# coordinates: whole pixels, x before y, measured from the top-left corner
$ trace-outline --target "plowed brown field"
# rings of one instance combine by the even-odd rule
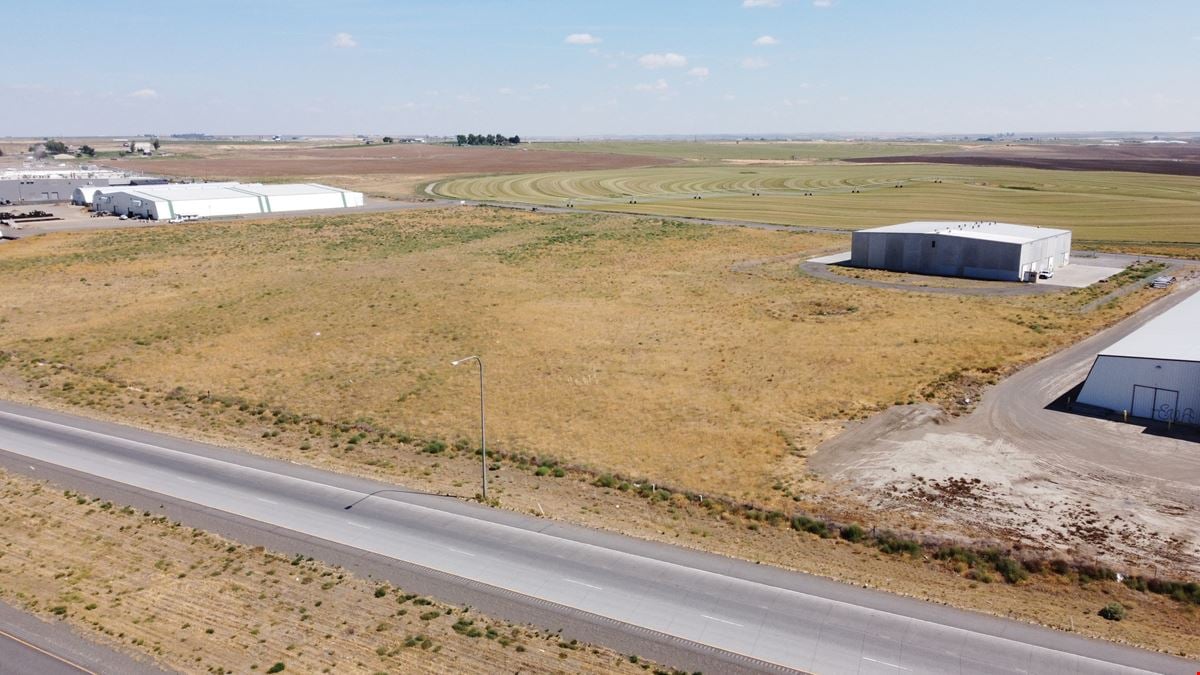
[[[304,148],[242,152],[230,157],[139,159],[118,161],[114,164],[137,167],[148,173],[206,178],[246,178],[378,174],[438,176],[457,174],[486,174],[569,171],[596,169],[617,169],[673,163],[673,159],[621,154],[545,151],[522,147],[461,147],[442,145],[401,145],[364,146],[355,148]]]
[[[1192,144],[1161,143],[1143,144],[1131,143],[1118,145],[1050,145],[978,146],[956,152],[934,155],[907,155],[849,158],[843,161],[865,163],[934,163],[979,166],[1005,166],[1046,169],[1093,171],[1120,171],[1195,176],[1200,176],[1200,145]]]

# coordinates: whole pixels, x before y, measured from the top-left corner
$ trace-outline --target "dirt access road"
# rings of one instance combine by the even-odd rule
[[[1172,577],[1200,577],[1200,434],[1127,424],[1068,411],[1064,397],[1085,379],[1097,353],[1199,289],[1200,279],[1192,279],[1127,320],[1019,372],[987,391],[973,413],[955,419],[931,405],[896,406],[858,425],[819,447],[809,467],[863,497],[872,507],[914,512],[937,521],[964,524],[1005,541],[1021,542],[1026,548],[1074,552],[1102,559],[1121,571],[1140,570]]]

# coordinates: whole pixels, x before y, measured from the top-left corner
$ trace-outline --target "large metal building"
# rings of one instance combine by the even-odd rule
[[[127,184],[136,179],[128,173],[103,169],[85,169],[76,167],[59,169],[16,169],[0,172],[0,202],[7,201],[15,204],[32,203],[47,203],[71,200],[73,191],[80,187],[105,187],[116,184]]]
[[[1140,418],[1194,425],[1200,423],[1200,293],[1196,293],[1099,353],[1077,398],[1077,402]]]
[[[1024,281],[1036,279],[1039,273],[1052,271],[1068,264],[1070,259],[1071,233],[1065,230],[995,222],[957,222],[918,221],[857,231],[852,234],[851,266],[913,273],[995,280]]]
[[[275,184],[271,185],[230,183],[208,183],[174,184],[99,191],[92,205],[92,210],[121,215],[138,216],[154,220],[164,220],[180,217],[210,217],[263,214],[311,210],[357,207],[363,205],[362,193],[316,184]]]

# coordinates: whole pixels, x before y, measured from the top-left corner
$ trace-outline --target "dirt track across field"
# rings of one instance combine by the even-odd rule
[[[522,147],[461,147],[445,145],[405,144],[343,148],[311,148],[269,149],[238,153],[231,157],[173,158],[116,161],[111,163],[122,168],[136,168],[148,173],[206,178],[221,177],[276,177],[366,174],[428,175],[522,173],[628,168],[672,163],[679,160],[620,154],[538,150]]]
[[[1133,143],[1118,145],[1047,145],[979,146],[945,154],[889,156],[850,158],[842,161],[858,163],[933,163],[978,166],[1003,166],[1058,170],[1115,171],[1200,176],[1200,144],[1182,143],[1143,144]]]
[[[938,408],[924,404],[893,407],[820,446],[810,462],[811,469],[849,485],[874,507],[916,511],[936,519],[955,520],[979,527],[1002,540],[1018,541],[1035,549],[1045,548],[1104,559],[1123,571],[1140,568],[1143,560],[1154,560],[1168,576],[1194,577],[1200,570],[1200,433],[1160,428],[1161,424],[1130,424],[1085,414],[1070,405],[1067,398],[1085,378],[1096,353],[1181,301],[1200,286],[1195,277],[1133,317],[1021,371],[987,391],[972,414],[952,419]]]

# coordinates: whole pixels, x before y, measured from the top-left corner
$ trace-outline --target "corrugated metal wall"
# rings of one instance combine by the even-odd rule
[[[1078,397],[1078,402],[1119,412],[1129,411],[1131,416],[1194,424],[1200,423],[1200,362],[1163,360],[1099,355]]]

